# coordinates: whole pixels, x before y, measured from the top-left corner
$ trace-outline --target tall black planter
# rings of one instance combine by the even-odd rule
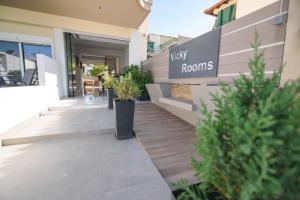
[[[139,97],[137,97],[138,100],[143,101],[150,100],[150,97],[146,88],[143,90],[142,91]]]
[[[133,137],[133,124],[134,118],[135,102],[132,100],[128,100],[127,102],[123,102],[116,100],[114,100],[114,108],[115,128],[115,134],[118,140],[119,139],[124,139]]]
[[[108,88],[107,90],[108,100],[108,107],[109,109],[113,109],[113,101],[116,96],[112,88]]]

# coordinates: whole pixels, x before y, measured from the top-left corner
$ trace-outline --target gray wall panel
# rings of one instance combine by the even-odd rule
[[[279,13],[280,5],[280,0],[262,9],[241,18],[223,26],[221,34],[219,63],[218,72],[218,77],[200,78],[172,79],[168,79],[169,52],[164,52],[142,62],[142,68],[151,71],[153,75],[155,83],[168,83],[191,84],[215,84],[221,81],[227,83],[232,83],[233,79],[238,76],[234,75],[240,72],[246,73],[249,72],[248,61],[253,55],[253,51],[248,51],[251,47],[250,43],[253,41],[255,31],[259,32],[262,46],[266,47],[261,49],[265,52],[266,71],[278,70],[282,62],[286,25],[286,18],[283,24],[279,25],[274,25],[271,20],[264,20],[267,18],[275,15]],[[284,1],[283,11],[287,10],[288,5],[288,1]],[[254,23],[257,23],[253,26],[248,26]]]
[[[281,1],[278,1],[257,11],[238,19],[238,20],[235,21],[230,23],[223,26],[223,34],[225,34],[234,31],[247,25],[252,24],[265,19],[273,16],[279,13]],[[282,11],[287,11],[288,5],[288,1],[284,1],[283,7]]]
[[[219,68],[224,65],[239,63],[248,63],[251,57],[252,59],[254,55],[254,53],[253,51],[249,51],[247,52],[240,53],[224,56],[220,57],[219,60]],[[264,53],[264,59],[266,60],[278,58],[282,58],[283,52],[283,45],[279,45],[277,46],[271,47],[263,49],[262,50]]]
[[[251,42],[252,44],[254,38],[255,32],[257,32],[261,41],[261,46],[284,41],[285,37],[286,21],[284,25],[280,25],[280,26],[273,25],[271,21],[268,21],[263,23],[256,26],[245,29],[238,32],[234,33],[224,36],[222,36],[220,44],[220,55],[239,50],[251,48]]]

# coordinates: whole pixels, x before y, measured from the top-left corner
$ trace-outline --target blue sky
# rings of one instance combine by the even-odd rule
[[[151,12],[149,16],[148,27],[149,33],[153,33],[166,35],[177,36],[178,34],[184,36],[195,37],[200,35],[206,32],[211,30],[213,26],[215,18],[207,15],[202,12],[211,6],[219,0],[153,0],[153,4]]]

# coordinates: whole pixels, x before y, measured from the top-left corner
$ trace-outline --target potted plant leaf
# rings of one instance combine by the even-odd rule
[[[133,81],[131,73],[128,74],[123,76],[120,76],[119,80],[115,80],[113,87],[115,93],[117,97],[114,101],[114,108],[115,130],[115,134],[117,138],[117,139],[121,139],[130,138],[133,136],[133,124],[134,118],[135,102],[131,99],[139,95],[140,91],[138,85]]]
[[[100,64],[102,65],[96,65],[92,68],[91,72],[91,76],[96,77],[97,77],[99,81],[103,81],[102,80],[103,75],[107,73],[108,71],[108,66],[106,65]]]
[[[104,81],[103,85],[106,90],[107,90],[108,102],[108,107],[109,109],[113,109],[113,100],[116,96],[114,90],[113,91],[113,86],[115,79],[112,75],[106,74],[103,79],[104,79]]]
[[[153,83],[153,80],[152,75],[150,71],[142,71],[141,81],[140,86],[141,93],[137,99],[141,101],[149,100],[150,98],[149,94],[147,90],[146,85],[147,84]]]
[[[96,77],[97,77],[98,81],[99,89],[99,96],[101,91],[104,95],[103,91],[104,93],[103,82],[103,76],[106,74],[108,74],[108,66],[103,64],[99,65],[94,65],[94,66],[90,72],[91,76]]]
[[[146,84],[153,83],[153,80],[152,75],[150,71],[145,71],[141,69],[138,65],[130,65],[126,67],[125,68],[122,73],[122,75],[127,75],[125,74],[131,73],[133,81],[137,84],[140,90],[140,94],[141,95],[137,96],[137,99],[141,101],[148,100],[150,99],[148,92],[146,88]]]

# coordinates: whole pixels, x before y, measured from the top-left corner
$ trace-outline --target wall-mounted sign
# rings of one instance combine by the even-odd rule
[[[175,47],[169,50],[169,79],[189,78],[206,77],[212,77],[217,76],[217,72],[219,55],[219,46],[221,29],[220,28],[204,34]]]

